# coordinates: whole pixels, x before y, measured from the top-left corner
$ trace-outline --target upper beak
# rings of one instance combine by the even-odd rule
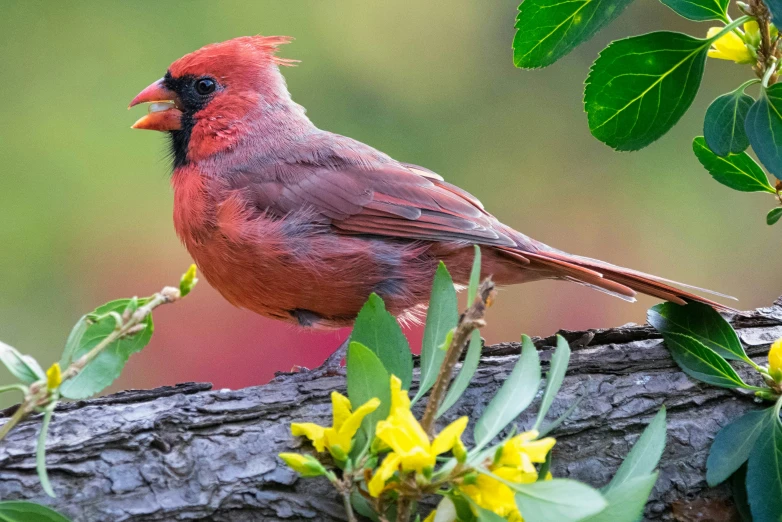
[[[182,113],[176,93],[166,88],[162,78],[140,92],[131,102],[128,108],[144,103],[149,103],[149,113],[137,121],[131,128],[138,129],[166,131],[180,130]]]

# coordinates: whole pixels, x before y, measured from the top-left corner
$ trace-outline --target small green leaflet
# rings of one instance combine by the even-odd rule
[[[604,497],[608,504],[607,508],[593,516],[582,520],[581,522],[636,522],[641,520],[645,506],[658,477],[658,472],[647,475],[643,475],[631,478],[609,491],[604,493]]]
[[[371,440],[374,433],[374,428],[378,421],[387,418],[390,407],[390,377],[379,358],[365,346],[357,342],[351,342],[348,348],[347,361],[347,391],[353,411],[374,397],[381,400],[381,406],[363,420],[362,425],[368,435],[367,440]]]
[[[36,452],[36,468],[43,490],[51,497],[56,497],[48,477],[48,473],[45,460],[45,449],[48,430],[52,415],[56,406],[56,401],[48,405],[45,411],[37,443]]]
[[[761,95],[748,111],[745,123],[745,128],[751,145],[760,161],[768,171],[778,177],[782,177],[782,84],[778,83],[762,91]]]
[[[517,30],[513,42],[513,60],[517,68],[535,68],[548,66],[569,53],[577,46],[593,37],[597,32],[616,18],[633,0],[524,0],[520,6],[515,26]]]
[[[779,221],[782,216],[782,208],[774,208],[768,212],[766,219],[767,225],[773,225]]]
[[[22,501],[2,501],[0,504],[0,522],[70,522],[68,518],[47,507],[32,502]]]
[[[714,487],[727,479],[746,462],[760,434],[765,430],[767,422],[771,420],[770,410],[750,411],[721,429],[717,434],[710,448],[706,465],[707,469],[706,478],[710,487]]]
[[[568,343],[561,335],[557,335],[557,347],[551,358],[550,369],[546,376],[546,384],[539,411],[533,429],[539,431],[543,421],[551,405],[563,382],[569,362],[571,351]]]
[[[480,360],[482,345],[482,341],[479,330],[474,330],[471,335],[470,341],[468,347],[467,352],[458,375],[453,381],[444,400],[439,409],[436,416],[438,418],[455,404],[467,388],[479,364]]]
[[[615,41],[603,50],[593,65],[586,81],[584,99],[590,130],[595,137],[617,150],[638,150],[652,143],[673,127],[690,106],[699,88],[711,39],[698,39],[681,33],[660,31]]]
[[[711,307],[703,303],[691,302],[684,306],[666,302],[655,306],[648,311],[647,319],[654,328],[664,335],[672,333],[683,334],[694,338],[724,357],[728,359],[750,361],[734,329],[720,314]]]
[[[666,435],[666,410],[663,406],[643,432],[622,463],[609,484],[603,489],[603,493],[608,493],[618,488],[630,480],[649,476],[656,469],[665,447]]]
[[[421,353],[421,366],[419,390],[412,402],[417,402],[433,385],[439,372],[442,363],[447,351],[439,349],[449,332],[456,327],[458,320],[458,309],[456,292],[450,275],[444,264],[440,262],[435,275],[425,327]]]
[[[529,337],[525,335],[522,339],[522,352],[511,373],[488,405],[476,424],[474,430],[475,447],[473,451],[478,451],[484,447],[523,411],[533,400],[540,385],[541,376],[540,361],[536,348]]]
[[[585,484],[569,479],[553,479],[551,480],[534,482],[529,484],[519,484],[514,488],[516,492],[515,498],[518,509],[523,515],[525,520],[531,522],[546,522],[550,521],[565,522],[575,522],[598,513],[607,507],[607,502],[598,491]]]
[[[754,522],[776,522],[782,519],[782,497],[779,493],[782,489],[782,425],[780,425],[779,411],[775,408],[766,411],[771,413],[763,431],[751,451],[748,462],[746,481],[746,487],[750,507]]]
[[[412,379],[413,362],[409,345],[397,321],[386,309],[383,300],[373,292],[357,316],[350,340],[363,344],[378,356],[388,373],[395,375],[402,381],[402,389],[409,390]]]
[[[32,357],[23,355],[16,349],[4,343],[0,342],[0,360],[15,377],[26,384],[31,384],[46,377],[38,362]]]
[[[482,342],[479,330],[474,330],[471,335],[466,355],[458,375],[453,381],[443,402],[437,412],[436,417],[438,418],[456,403],[468,386],[479,364],[482,347]],[[467,302],[470,307],[476,298],[480,282],[481,260],[481,252],[478,245],[474,245],[474,259],[469,281]]]
[[[110,385],[120,374],[130,355],[143,349],[150,341],[154,328],[151,313],[144,321],[145,329],[133,335],[116,340],[108,346],[78,374],[62,384],[60,391],[63,396],[72,399],[83,399],[98,393]],[[101,342],[114,331],[116,324],[114,317],[108,314],[122,314],[132,301],[131,299],[119,299],[105,304],[86,316],[82,317],[74,327],[68,339],[60,364],[61,368],[66,368]],[[138,300],[142,306],[147,299]],[[89,319],[91,316],[97,318],[94,322]]]
[[[711,103],[706,112],[704,120],[704,138],[709,148],[717,155],[723,157],[729,154],[738,154],[744,151],[750,144],[744,128],[744,123],[748,112],[755,100],[750,96],[743,93],[743,87],[735,91],[718,97]]]
[[[702,21],[715,20],[728,21],[727,11],[729,0],[661,0],[662,3],[684,18],[696,21]]]
[[[765,173],[759,165],[745,152],[737,154],[730,154],[725,157],[721,157],[713,153],[706,144],[704,137],[696,137],[693,142],[693,151],[700,162],[716,181],[735,190],[746,192],[775,192],[769,183]]]
[[[675,333],[664,334],[665,343],[676,363],[691,377],[711,385],[728,388],[748,387],[725,359],[696,339],[687,335]]]

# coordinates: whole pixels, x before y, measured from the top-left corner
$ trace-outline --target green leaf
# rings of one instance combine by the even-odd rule
[[[696,379],[711,385],[728,388],[748,387],[725,359],[696,339],[687,335],[675,333],[664,335],[665,343],[675,361],[685,373]]]
[[[782,517],[782,461],[782,430],[777,408],[771,408],[772,414],[757,442],[752,449],[748,461],[746,485],[750,507],[754,522],[778,522]]]
[[[778,27],[782,26],[782,0],[765,0],[764,2],[768,8],[771,14],[772,18],[774,24]]]
[[[760,96],[748,111],[745,122],[745,128],[751,145],[760,162],[765,166],[767,170],[779,178],[782,177],[782,123],[782,84],[775,84],[762,91]]]
[[[481,263],[481,251],[479,245],[474,245],[474,259],[470,275],[468,291],[467,307],[471,306],[476,298],[480,283]]]
[[[409,390],[412,379],[413,362],[409,345],[397,321],[386,309],[383,300],[373,292],[357,316],[350,340],[363,344],[379,357],[388,373],[395,375],[402,381],[402,389]]]
[[[702,21],[715,20],[728,21],[727,12],[728,4],[728,0],[661,0],[662,3],[684,18],[696,21]]]
[[[557,428],[566,420],[567,420],[584,399],[584,395],[580,395],[568,408],[568,409],[553,422],[544,428],[540,429],[539,438],[545,437],[546,436]]]
[[[738,154],[744,151],[750,144],[744,128],[744,123],[747,114],[754,101],[751,96],[744,94],[742,87],[734,91],[718,97],[711,103],[706,112],[704,120],[704,138],[711,151],[722,158],[730,154]]]
[[[471,501],[470,503],[473,507],[476,514],[476,518],[478,522],[506,522],[507,519],[493,512],[482,507]]]
[[[456,293],[451,276],[441,261],[435,274],[426,321],[421,354],[421,369],[419,390],[413,400],[414,404],[431,388],[435,381],[447,351],[439,349],[448,333],[457,326],[458,318],[458,307]]]
[[[522,352],[511,373],[497,393],[492,399],[475,425],[474,436],[476,443],[473,451],[477,451],[485,446],[511,422],[518,417],[533,400],[540,385],[541,377],[540,363],[537,351],[530,338],[524,334],[522,338]]]
[[[390,407],[390,376],[381,361],[370,349],[358,342],[351,342],[348,347],[347,362],[347,390],[351,405],[354,410],[373,398],[378,398],[381,402],[381,406],[363,420],[362,426],[367,434],[367,440],[372,441],[375,426],[379,420],[385,419],[388,415]]]
[[[56,496],[49,480],[45,459],[45,448],[48,429],[53,412],[57,402],[52,402],[45,410],[41,428],[37,442],[36,453],[36,469],[43,489],[50,497],[55,498]]]
[[[727,359],[750,361],[734,329],[721,315],[710,306],[702,303],[691,302],[684,306],[666,302],[655,306],[647,312],[647,320],[654,328],[664,335],[672,333],[681,334],[694,338]]]
[[[767,213],[766,221],[768,225],[773,225],[777,222],[782,218],[782,207],[778,207],[771,210]]]
[[[70,522],[68,518],[47,507],[32,502],[22,501],[2,501],[0,504],[0,522]]]
[[[546,384],[539,411],[533,429],[539,431],[541,425],[551,405],[563,382],[569,362],[571,351],[568,343],[561,335],[557,335],[557,347],[551,359],[550,369],[546,377]]]
[[[714,487],[727,479],[746,462],[759,436],[765,429],[765,425],[771,418],[768,410],[750,411],[738,419],[723,427],[717,434],[710,448],[706,465],[707,469],[706,478],[710,487]]]
[[[35,359],[29,356],[22,355],[18,350],[4,343],[0,342],[0,360],[14,376],[25,384],[29,384],[45,378],[45,374],[40,366]]]
[[[374,510],[371,503],[354,488],[350,495],[351,504],[357,513],[369,519],[373,522],[378,522],[379,520],[377,513]]]
[[[745,464],[740,467],[738,471],[731,476],[728,483],[730,491],[732,494],[734,504],[739,514],[739,519],[743,522],[752,522],[751,511],[748,502],[746,487],[746,475],[747,465]]]
[[[593,37],[597,32],[616,18],[633,0],[576,0],[565,2],[558,0],[524,0],[520,6],[515,26],[517,30],[513,43],[513,60],[517,68],[533,68],[544,67],[553,63],[573,50],[577,46]]]
[[[648,425],[625,459],[608,485],[604,488],[603,492],[607,493],[617,489],[624,484],[640,477],[647,477],[653,473],[658,464],[665,446],[666,434],[666,410],[663,406]]]
[[[569,479],[554,479],[546,481],[541,481],[528,484],[519,484],[514,488],[516,492],[515,498],[517,506],[527,522],[574,522],[598,513],[607,507],[607,502],[598,491],[585,484]]]
[[[716,181],[735,190],[746,192],[775,192],[768,182],[767,176],[760,166],[745,152],[738,154],[730,154],[724,158],[713,153],[708,147],[703,137],[696,137],[693,141],[693,151],[700,162]]]
[[[595,137],[617,150],[638,150],[652,143],[673,127],[690,106],[699,88],[707,55],[711,40],[699,39],[680,33],[662,31],[637,36],[613,42],[602,51],[592,67],[586,82],[584,101],[591,132]]]
[[[645,506],[658,477],[658,472],[647,475],[642,475],[631,478],[609,491],[604,493],[604,497],[608,504],[608,507],[596,515],[583,520],[583,522],[636,522],[641,520]]]
[[[83,399],[98,393],[110,385],[120,374],[131,354],[141,351],[150,342],[154,329],[151,313],[141,324],[146,325],[143,330],[135,334],[113,341],[90,363],[79,374],[61,384],[60,391],[63,396],[72,399]],[[87,353],[115,331],[116,321],[110,313],[121,314],[130,303],[131,299],[119,299],[103,305],[90,314],[81,318],[70,334],[60,364],[62,368],[66,368],[72,363]],[[149,299],[140,299],[139,303],[143,306]]]
[[[444,400],[437,413],[438,418],[454,405],[462,395],[467,388],[478,367],[480,360],[482,345],[482,341],[479,330],[473,330],[464,361],[457,376],[453,381]]]

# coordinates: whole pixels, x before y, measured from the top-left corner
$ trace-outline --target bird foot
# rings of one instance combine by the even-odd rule
[[[328,356],[321,366],[311,370],[302,366],[294,366],[291,372],[275,372],[275,378],[269,381],[274,383],[289,382],[308,382],[323,377],[342,376],[346,376],[346,369],[342,365],[342,360],[346,357],[349,339],[346,339],[332,354]]]

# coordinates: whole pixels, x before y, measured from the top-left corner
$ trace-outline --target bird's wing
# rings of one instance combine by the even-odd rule
[[[265,168],[262,174],[247,175],[233,186],[242,186],[257,207],[281,216],[294,212],[308,209],[333,226],[335,231],[347,234],[362,234],[436,241],[459,241],[498,246],[517,247],[525,237],[502,224],[484,210],[480,202],[467,192],[444,181],[439,175],[420,167],[392,162],[382,163],[374,162],[362,165],[324,161],[316,163],[276,163]]]

